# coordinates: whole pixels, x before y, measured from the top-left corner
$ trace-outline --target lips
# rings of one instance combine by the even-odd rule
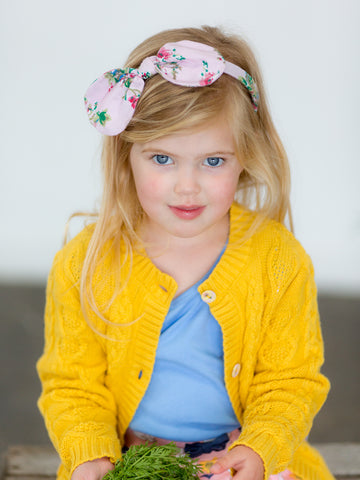
[[[176,206],[170,206],[170,209],[178,218],[190,220],[195,218],[199,216],[203,211],[205,208],[205,206],[193,205],[178,205]]]

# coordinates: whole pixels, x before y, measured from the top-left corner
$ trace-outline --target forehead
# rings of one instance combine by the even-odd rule
[[[156,150],[162,150],[167,152],[182,153],[186,154],[199,155],[215,153],[230,153],[234,154],[235,149],[234,144],[232,131],[229,127],[227,122],[222,119],[218,119],[194,128],[184,130],[160,137],[151,141],[139,144],[134,144],[134,148],[139,151]]]

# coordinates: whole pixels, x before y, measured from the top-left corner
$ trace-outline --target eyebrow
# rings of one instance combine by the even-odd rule
[[[217,150],[217,151],[201,154],[201,157],[205,157],[205,158],[209,157],[213,157],[225,155],[230,155],[235,156],[235,152],[234,151],[222,150]],[[167,149],[160,148],[156,148],[156,145],[155,148],[146,148],[140,151],[143,153],[153,153],[157,152],[157,153],[166,155],[170,157],[174,155],[173,153],[166,150]]]

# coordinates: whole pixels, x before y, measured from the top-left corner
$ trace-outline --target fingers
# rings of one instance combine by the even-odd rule
[[[264,474],[264,466],[261,457],[254,451],[251,448],[243,446],[237,446],[216,462],[210,470],[212,474],[219,474],[231,469],[234,473],[234,480],[263,480]]]
[[[239,457],[238,452],[234,451],[237,449],[233,449],[224,456],[218,459],[216,463],[212,466],[210,470],[212,474],[218,474],[223,472],[232,468],[234,468],[234,465],[239,463]],[[240,462],[241,464],[241,459]]]

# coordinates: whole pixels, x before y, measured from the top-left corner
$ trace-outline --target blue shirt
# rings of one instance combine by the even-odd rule
[[[224,366],[221,328],[210,312],[209,306],[203,302],[197,288],[211,273],[217,262],[209,272],[193,286],[173,300],[163,325],[158,345],[153,373],[149,386],[130,425],[132,429],[158,437],[176,441],[197,441],[210,439],[231,431],[240,426],[232,407],[224,383]]]

